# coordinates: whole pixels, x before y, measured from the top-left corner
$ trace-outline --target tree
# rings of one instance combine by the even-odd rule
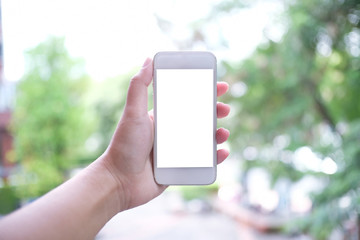
[[[313,175],[321,181],[324,187],[322,191],[313,195],[313,208],[310,218],[301,223],[302,230],[310,233],[318,239],[326,239],[334,228],[345,228],[344,222],[358,215],[360,199],[359,187],[360,183],[360,103],[359,99],[360,87],[360,3],[354,0],[334,1],[319,0],[315,1],[305,1],[283,1],[286,10],[283,22],[286,22],[287,31],[280,42],[268,41],[257,49],[251,57],[239,64],[225,62],[221,63],[228,73],[222,79],[232,84],[232,94],[227,100],[232,106],[233,116],[228,123],[231,133],[230,141],[232,150],[244,159],[243,166],[246,171],[254,167],[260,167],[267,170],[271,175],[274,184],[281,177],[295,182],[308,175]],[[298,149],[307,146],[320,159],[318,168],[309,168],[296,161],[295,154]],[[250,146],[254,151],[249,155],[243,150]],[[332,170],[324,168],[325,164],[331,164]]]
[[[17,186],[19,195],[24,198],[31,198],[40,196],[64,181],[67,170],[76,163],[77,158],[81,156],[82,147],[89,132],[89,120],[86,119],[82,96],[88,84],[88,79],[84,73],[82,62],[71,58],[65,48],[64,39],[52,37],[27,53],[27,71],[18,85],[13,127],[15,140],[15,160],[20,163],[25,174]]]

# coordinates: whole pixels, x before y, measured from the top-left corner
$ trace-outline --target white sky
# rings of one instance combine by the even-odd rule
[[[212,5],[220,0],[152,0],[131,0],[126,1],[112,0],[2,0],[2,7],[3,27],[5,78],[12,81],[20,79],[24,71],[24,51],[35,46],[46,39],[49,35],[65,36],[67,47],[71,55],[85,59],[87,71],[94,80],[99,80],[127,72],[134,67],[141,65],[145,58],[163,50],[177,50],[170,38],[161,31],[157,25],[154,14],[170,21],[174,26],[172,37],[180,40],[189,34],[188,24],[197,19],[206,16]],[[269,25],[273,13],[281,11],[281,5],[276,1],[266,1],[250,9],[242,10],[236,14],[225,15],[217,21],[210,24],[205,31],[215,45],[221,33],[227,41],[229,49],[211,49],[219,59],[240,60],[249,55],[262,40],[264,27]]]

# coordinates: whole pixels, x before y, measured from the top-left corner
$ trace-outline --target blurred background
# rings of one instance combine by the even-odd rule
[[[52,0],[1,0],[0,67],[0,214],[4,215],[27,204],[68,179],[99,156],[107,147],[123,108],[129,80],[147,57],[164,50],[210,50],[218,57],[218,80],[230,83],[229,94],[218,99],[231,105],[231,116],[218,121],[218,126],[229,128],[231,133],[229,141],[220,147],[229,149],[231,153],[228,160],[218,166],[218,179],[214,185],[203,187],[171,187],[162,195],[148,204],[117,215],[98,234],[97,239],[340,239],[360,239],[360,11],[359,0],[200,0],[196,1],[164,0],[135,0],[131,1],[99,0]]]

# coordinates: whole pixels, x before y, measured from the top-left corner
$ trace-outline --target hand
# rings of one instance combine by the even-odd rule
[[[132,78],[130,84],[128,91],[127,100],[122,117],[118,125],[111,142],[107,150],[103,155],[102,160],[108,171],[112,174],[118,185],[120,207],[119,211],[137,206],[145,203],[157,196],[166,189],[166,186],[158,185],[154,179],[152,166],[153,156],[152,151],[154,139],[154,121],[152,111],[147,112],[148,106],[148,102],[147,90],[152,80],[153,70],[152,59],[147,59],[139,73]],[[223,128],[219,128],[216,133],[216,139],[218,144],[226,141],[229,135],[229,131]],[[227,116],[230,110],[229,106],[222,103],[217,103],[217,116],[220,118]],[[224,148],[217,151],[218,164],[224,161],[229,154]],[[228,85],[222,82],[217,84],[217,90],[218,96],[225,94],[228,89]]]

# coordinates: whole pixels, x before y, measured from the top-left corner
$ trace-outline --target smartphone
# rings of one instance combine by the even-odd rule
[[[160,52],[155,55],[153,60],[154,68],[153,85],[154,91],[154,112],[155,130],[153,156],[154,158],[154,172],[155,180],[158,184],[169,185],[207,185],[213,183],[216,178],[216,167],[217,163],[216,144],[215,136],[217,123],[216,110],[216,98],[217,94],[216,77],[216,58],[211,52],[192,52],[181,51],[177,52]]]

